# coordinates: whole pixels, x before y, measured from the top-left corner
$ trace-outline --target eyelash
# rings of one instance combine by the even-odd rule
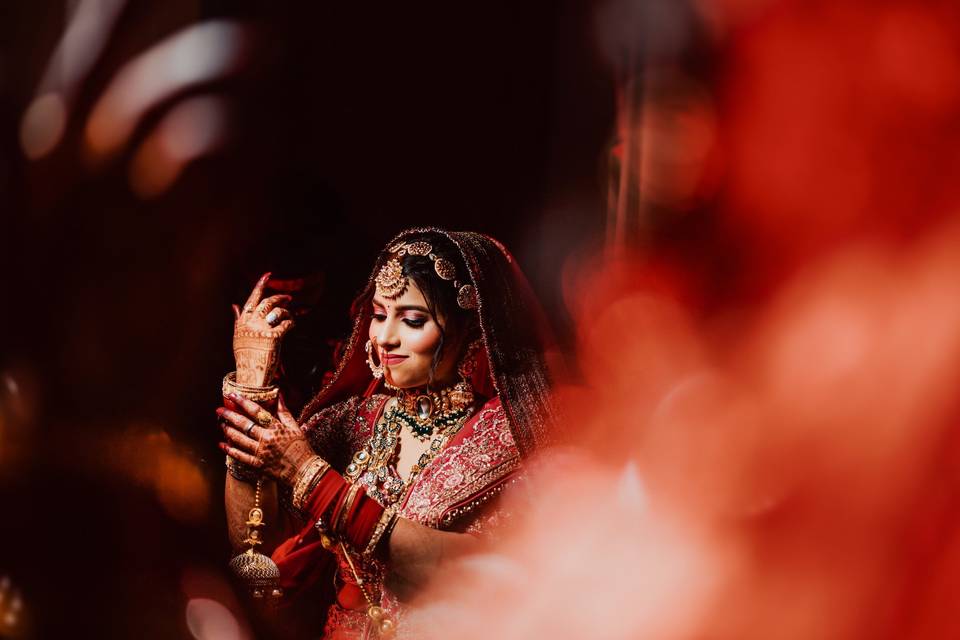
[[[412,328],[421,328],[425,325],[426,321],[425,319],[416,319],[404,318],[403,322]],[[378,322],[382,322],[386,320],[386,314],[376,314],[375,312],[372,316],[373,319]]]

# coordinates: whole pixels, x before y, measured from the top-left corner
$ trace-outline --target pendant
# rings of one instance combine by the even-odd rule
[[[417,413],[417,417],[422,421],[428,420],[434,411],[434,403],[429,395],[424,394],[415,399],[415,408]]]

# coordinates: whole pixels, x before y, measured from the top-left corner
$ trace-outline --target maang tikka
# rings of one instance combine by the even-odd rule
[[[477,309],[478,301],[475,288],[472,284],[460,282],[457,278],[456,268],[454,264],[446,259],[435,255],[431,244],[422,240],[409,243],[399,243],[388,248],[391,256],[382,267],[375,278],[376,293],[388,299],[396,299],[403,295],[409,285],[409,280],[403,269],[401,258],[407,255],[427,256],[432,262],[437,276],[446,281],[452,281],[457,293],[457,304],[464,309]]]

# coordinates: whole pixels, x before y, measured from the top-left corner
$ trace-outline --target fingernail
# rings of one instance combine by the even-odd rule
[[[231,392],[229,393],[228,393],[227,397],[233,400],[237,400],[239,397],[235,392]]]
[[[222,443],[218,443],[218,445],[221,450],[226,452],[228,448],[226,444]]]
[[[223,412],[224,414],[225,408],[223,407],[219,407],[216,409],[216,413],[218,416],[222,416]]]

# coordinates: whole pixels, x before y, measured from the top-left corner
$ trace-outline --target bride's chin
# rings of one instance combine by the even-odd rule
[[[415,389],[426,385],[426,381],[421,382],[419,383],[412,381],[408,378],[404,377],[396,378],[390,383],[395,387],[404,390]]]

